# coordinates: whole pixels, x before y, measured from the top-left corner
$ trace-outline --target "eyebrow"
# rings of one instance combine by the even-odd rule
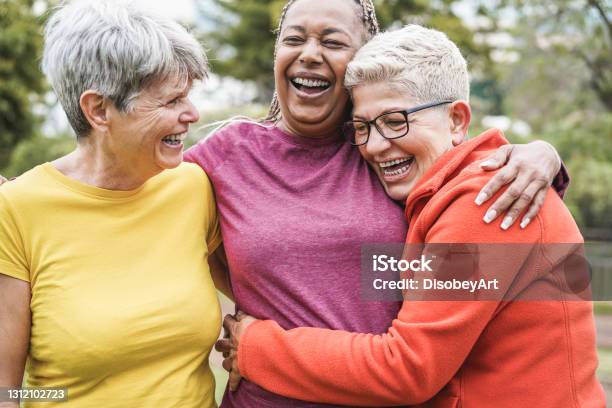
[[[302,26],[296,25],[287,26],[285,30],[289,30],[291,29],[302,32],[303,34],[306,31],[304,27]]]
[[[349,35],[345,30],[334,28],[326,28],[321,32],[322,36],[338,33],[343,34],[348,36]],[[305,34],[306,30],[303,26],[297,25],[292,25],[288,27],[284,30],[288,30],[292,29]]]
[[[343,34],[348,36],[349,34],[345,31],[341,29],[331,28],[327,28],[322,31],[322,34],[323,36],[331,34],[338,33]]]
[[[380,112],[376,115],[374,117],[378,117],[384,114],[395,112],[403,112],[407,110],[407,109],[399,107],[393,108],[394,107],[385,109],[381,112]],[[358,120],[365,121],[373,120],[373,118],[372,119],[368,119],[362,116],[358,115],[354,115],[353,118]]]

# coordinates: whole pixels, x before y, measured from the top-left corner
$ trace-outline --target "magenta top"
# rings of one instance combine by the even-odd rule
[[[363,301],[360,297],[360,250],[363,243],[402,243],[407,233],[402,206],[387,197],[381,185],[357,150],[341,138],[313,139],[290,135],[275,127],[269,129],[253,124],[241,123],[228,126],[187,151],[184,160],[197,163],[207,172],[213,184],[220,214],[221,228],[230,269],[232,287],[238,308],[260,319],[273,319],[286,329],[302,326],[319,327],[377,334],[384,333],[399,310],[400,303]],[[289,399],[273,394],[244,379],[236,393],[226,391],[221,407],[311,407],[324,405]]]

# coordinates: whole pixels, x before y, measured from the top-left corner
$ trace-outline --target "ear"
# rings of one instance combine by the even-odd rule
[[[471,109],[469,103],[463,100],[459,100],[452,103],[449,110],[450,129],[453,145],[456,146],[462,143],[467,134],[469,126],[471,122]]]
[[[105,98],[97,92],[93,90],[87,90],[80,96],[80,106],[84,115],[94,130],[105,131],[108,129],[108,124],[107,103]]]

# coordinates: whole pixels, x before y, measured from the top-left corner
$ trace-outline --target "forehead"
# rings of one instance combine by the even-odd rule
[[[390,85],[382,82],[369,82],[354,87],[351,91],[354,107],[353,112],[353,116],[363,119],[371,119],[387,111],[408,109],[417,105],[417,99],[413,97],[406,92],[400,92]]]
[[[165,78],[152,81],[143,91],[142,94],[158,99],[162,99],[168,96],[181,94],[189,91],[193,82],[185,76],[174,75]]]
[[[343,28],[351,33],[363,28],[363,24],[358,14],[358,5],[352,0],[297,0],[288,10],[284,20],[282,29],[292,26],[297,25],[304,27],[324,27]]]

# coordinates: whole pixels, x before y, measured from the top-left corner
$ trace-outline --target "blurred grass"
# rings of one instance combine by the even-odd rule
[[[612,301],[601,301],[597,302],[593,302],[594,313],[597,315],[601,315],[610,316],[612,315]]]
[[[606,347],[599,347],[598,350],[599,361],[598,374],[608,377],[612,377],[612,348]]]

